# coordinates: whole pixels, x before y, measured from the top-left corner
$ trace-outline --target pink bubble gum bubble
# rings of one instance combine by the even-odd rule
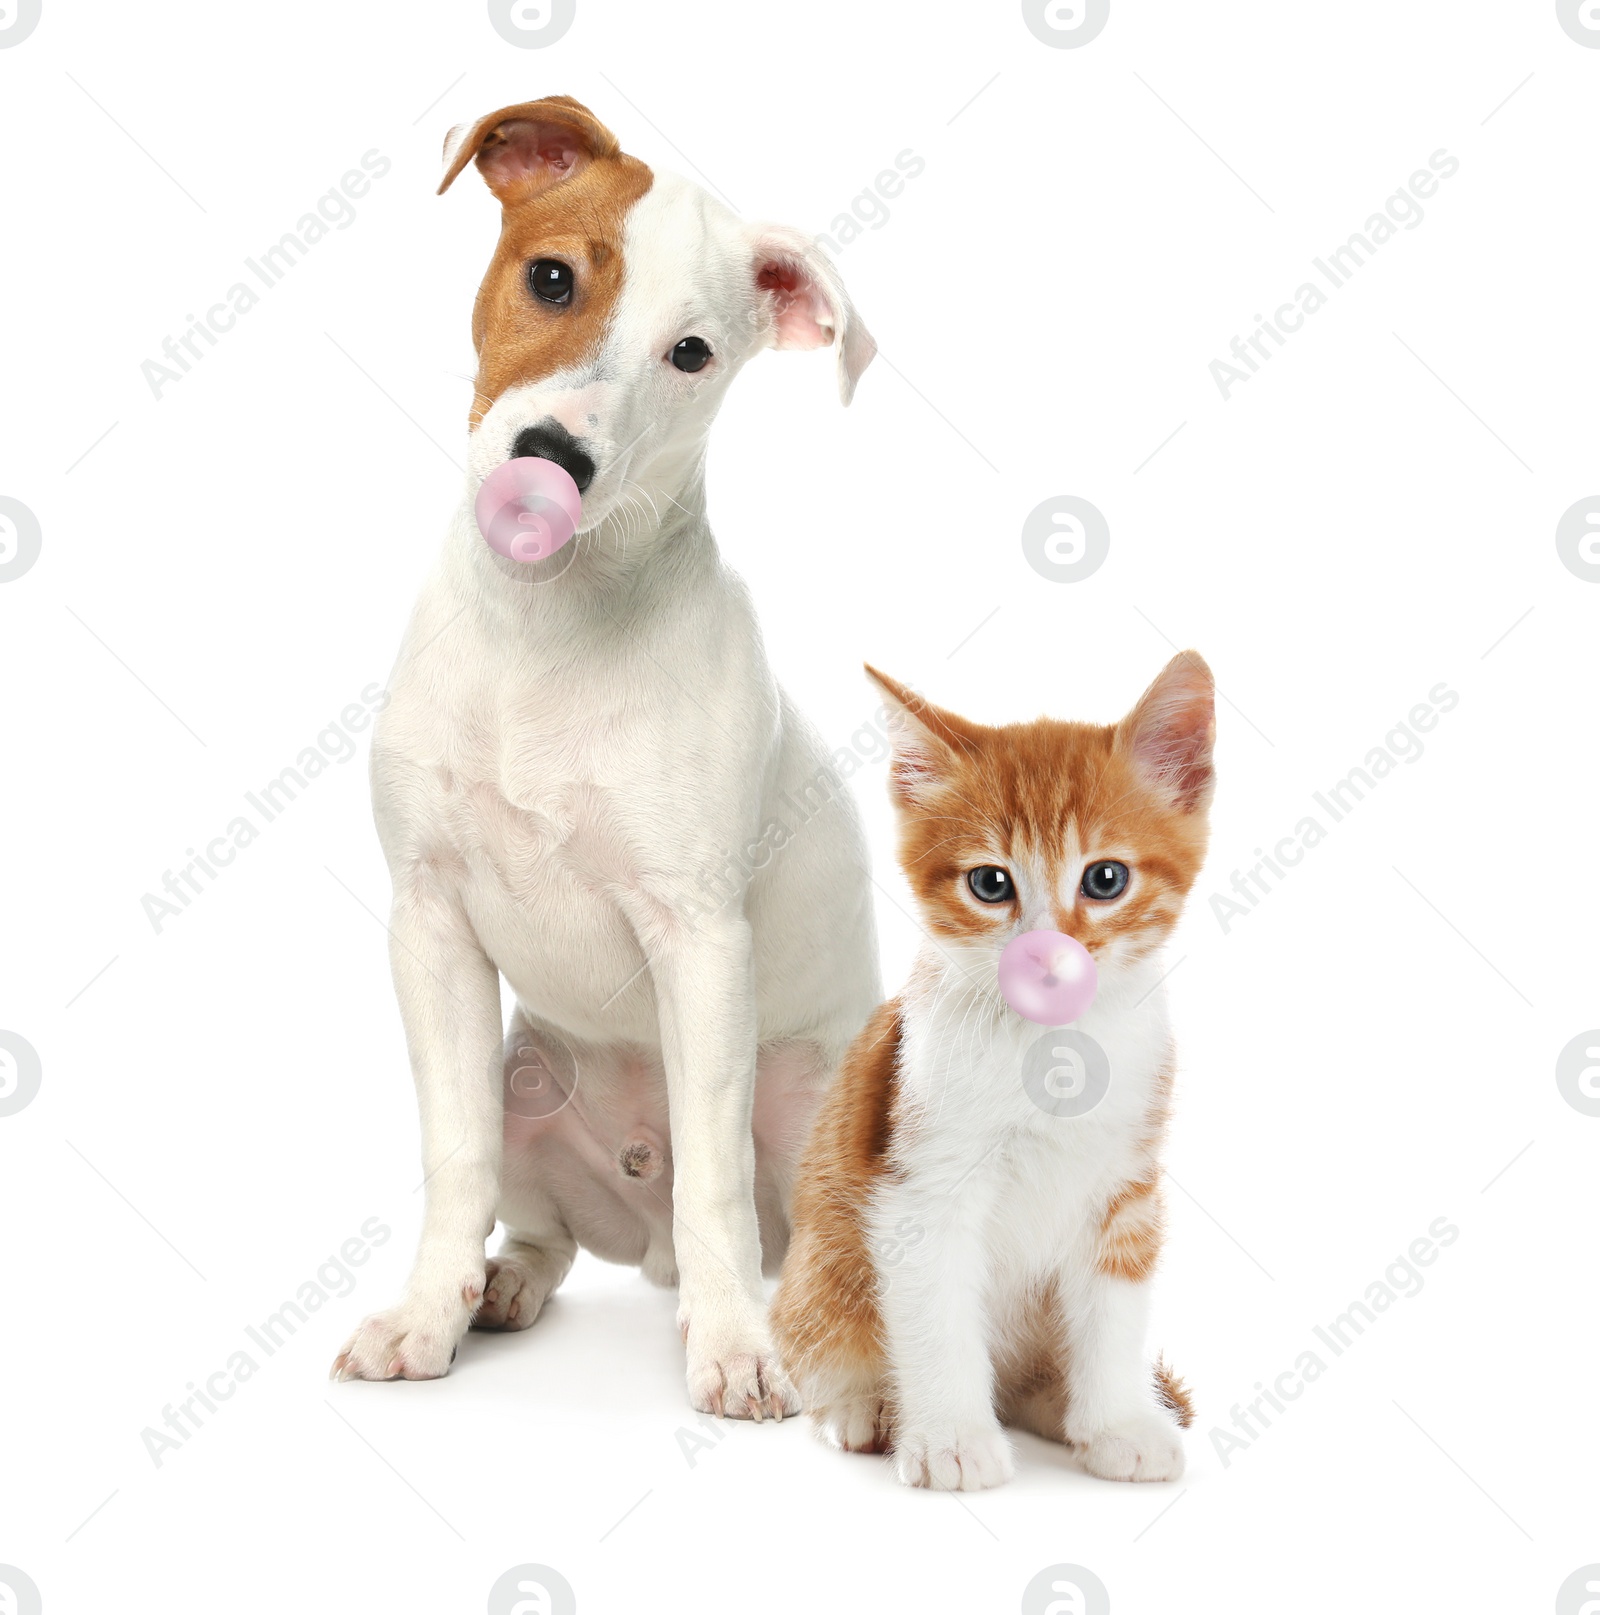
[[[1097,968],[1091,955],[1076,939],[1058,931],[1036,930],[1015,938],[1003,949],[998,968],[999,989],[1009,1006],[1024,1018],[1043,1025],[1064,1026],[1076,1021],[1092,1005],[1098,986]]]
[[[562,467],[547,459],[520,455],[501,464],[484,479],[475,498],[474,515],[484,539],[496,553],[516,562],[531,563],[547,559],[572,539],[581,518],[581,495],[574,480]]]

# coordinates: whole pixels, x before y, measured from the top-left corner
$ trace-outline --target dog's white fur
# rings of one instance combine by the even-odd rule
[[[761,1281],[783,1252],[789,1179],[813,1108],[845,1047],[880,999],[865,847],[849,797],[831,784],[827,751],[773,682],[746,589],[720,560],[705,517],[704,437],[733,373],[777,336],[775,315],[753,273],[774,240],[802,257],[836,344],[845,399],[872,349],[830,267],[796,234],[746,225],[692,183],[661,174],[627,218],[624,288],[598,353],[583,366],[503,392],[471,437],[466,493],[406,633],[372,749],[376,821],[394,882],[391,959],[421,1110],[428,1201],[418,1254],[402,1301],[362,1323],[335,1366],[346,1377],[441,1376],[481,1304],[480,1324],[525,1327],[566,1272],[578,1244],[679,1286],[691,1400],[698,1409],[754,1418],[796,1411],[799,1401],[771,1354]],[[473,523],[472,494],[525,428],[554,418],[581,440],[597,465],[578,539],[545,563],[522,569],[491,554]],[[502,1172],[503,1083],[531,1067],[550,1081],[529,1115],[506,1117]],[[664,360],[676,339],[701,335],[717,357],[704,375],[684,375]],[[767,851],[744,893],[724,902],[728,864]],[[617,1158],[631,1143],[654,1152],[652,1173],[630,1177]],[[498,1217],[509,1231],[498,1260],[485,1265],[484,1240]],[[501,976],[517,1000],[509,1038],[502,1037]]]

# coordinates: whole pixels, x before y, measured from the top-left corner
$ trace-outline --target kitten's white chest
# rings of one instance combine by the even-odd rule
[[[920,1200],[966,1203],[980,1222],[993,1277],[1025,1283],[1092,1247],[1109,1203],[1124,1186],[1150,1173],[1152,1118],[1159,1106],[1170,1061],[1170,1040],[1157,967],[1152,962],[1150,984],[1134,982],[1095,1005],[1072,1029],[1039,1028],[965,995],[939,994],[908,1009],[902,1066],[901,1114],[896,1141],[903,1191]]]

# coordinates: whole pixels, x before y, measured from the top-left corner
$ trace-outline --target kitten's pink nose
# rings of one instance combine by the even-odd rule
[[[1036,930],[1015,938],[1004,948],[997,968],[1000,991],[1011,1008],[1025,1018],[1043,1025],[1062,1026],[1076,1021],[1092,1004],[1099,984],[1093,956],[1074,938],[1058,931]]]

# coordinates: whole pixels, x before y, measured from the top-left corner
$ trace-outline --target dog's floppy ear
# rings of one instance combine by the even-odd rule
[[[571,177],[596,159],[615,156],[621,148],[615,136],[579,102],[569,96],[553,96],[500,109],[468,125],[458,125],[447,134],[444,147],[445,172],[437,193],[442,194],[474,157],[488,187],[506,206],[524,200]]]
[[[837,369],[841,401],[848,406],[860,376],[876,353],[876,344],[856,312],[832,262],[807,234],[781,226],[756,226],[753,239],[753,270],[759,298],[771,321],[772,346],[778,349],[810,349],[834,344],[837,351]]]

